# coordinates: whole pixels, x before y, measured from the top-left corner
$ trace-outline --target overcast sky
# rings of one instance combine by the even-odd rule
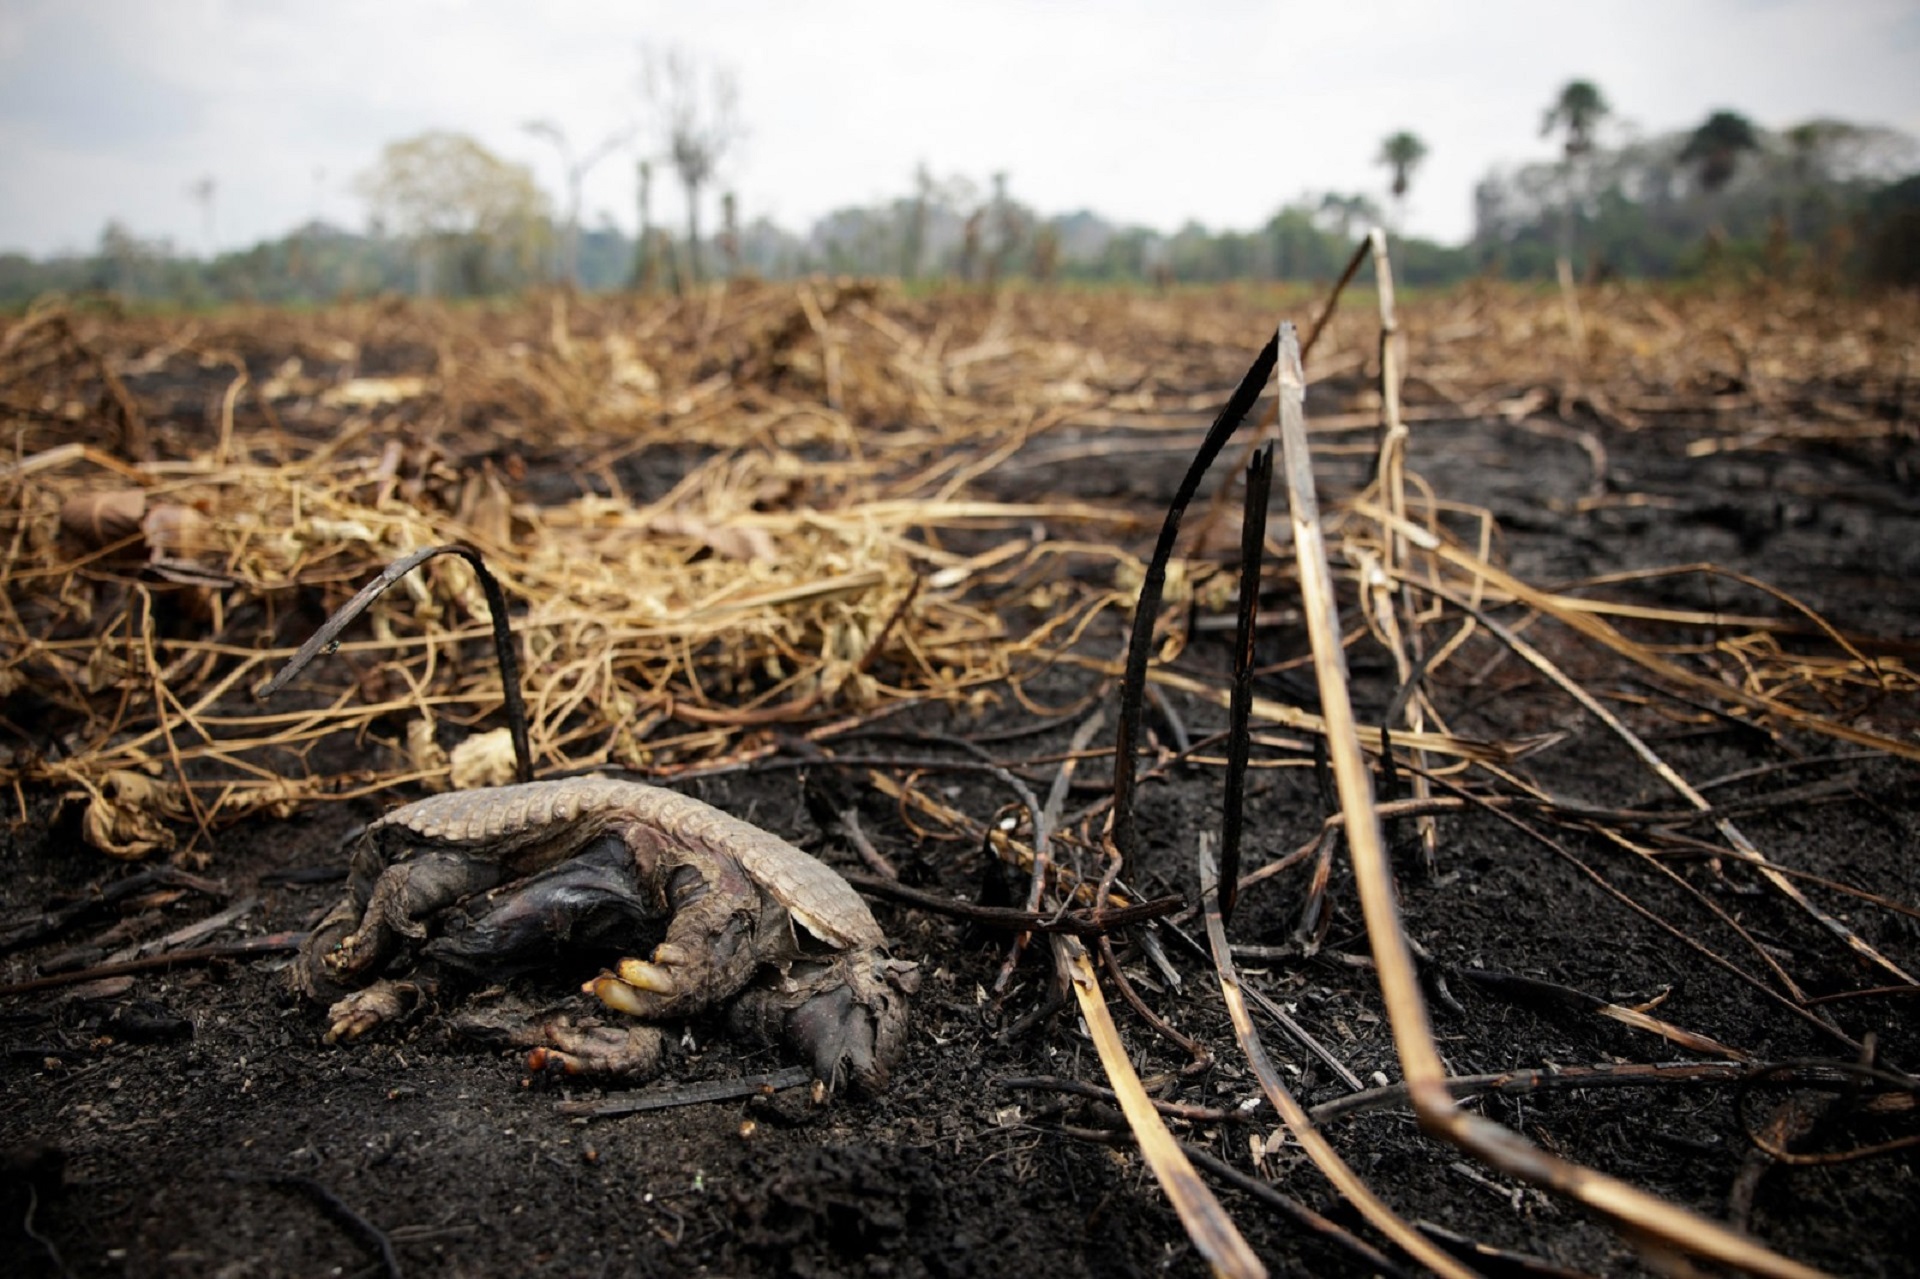
[[[279,235],[313,215],[357,229],[366,219],[351,183],[387,142],[433,128],[466,131],[503,156],[528,162],[559,204],[563,183],[556,150],[523,130],[534,117],[556,122],[583,151],[624,126],[650,127],[638,80],[641,46],[674,47],[735,72],[748,138],[725,166],[745,219],[765,215],[796,231],[827,210],[903,194],[922,160],[938,175],[1008,173],[1012,194],[1048,214],[1081,208],[1170,231],[1191,218],[1213,227],[1251,228],[1305,189],[1383,192],[1388,172],[1374,162],[1382,137],[1404,127],[1422,136],[1432,154],[1415,176],[1407,229],[1451,241],[1471,231],[1471,187],[1491,166],[1554,155],[1538,135],[1541,112],[1569,78],[1594,79],[1624,122],[1645,133],[1688,127],[1724,106],[1775,129],[1818,114],[1920,132],[1920,0],[1593,0],[1576,6],[1525,0],[1185,0],[1178,2],[752,0],[670,3],[658,0],[0,0],[0,250],[90,250],[108,218],[196,253],[209,247],[209,227],[189,188],[203,176],[215,180],[211,240],[224,249]],[[632,150],[601,163],[586,186],[586,222],[635,223]],[[659,214],[678,218],[678,198],[662,197]]]

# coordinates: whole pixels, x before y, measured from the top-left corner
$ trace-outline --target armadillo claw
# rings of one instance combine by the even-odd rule
[[[605,973],[582,986],[582,991],[596,997],[603,1005],[612,1010],[634,1016],[646,1016],[648,1011],[640,998],[640,992],[612,975]]]
[[[642,1079],[657,1074],[664,1051],[664,1036],[657,1027],[627,1023],[617,1026],[575,1026],[567,1017],[536,1014],[520,1001],[510,997],[489,1008],[470,1010],[453,1019],[453,1029],[467,1038],[499,1048],[527,1049],[525,1062],[529,1072],[553,1072],[576,1077]]]
[[[527,1068],[535,1073],[553,1069],[572,1077],[641,1079],[658,1072],[662,1051],[662,1035],[656,1028],[643,1026],[620,1029],[608,1027],[577,1028],[551,1023],[543,1028],[552,1046],[535,1046],[526,1057]]]
[[[632,987],[662,995],[671,995],[677,992],[677,984],[671,971],[662,965],[668,961],[660,954],[668,948],[663,946],[656,950],[656,962],[647,962],[631,958],[622,960],[617,967],[617,973],[620,980]]]
[[[359,933],[355,932],[344,936],[338,944],[324,954],[322,961],[329,976],[337,982],[348,982],[358,977],[370,964],[373,948],[362,946]]]
[[[324,1040],[330,1044],[355,1040],[381,1025],[401,1019],[418,1008],[425,992],[414,982],[383,981],[351,993],[331,1005],[328,1013],[329,1027]]]
[[[656,963],[629,958],[621,961],[614,972],[605,972],[582,987],[583,992],[592,994],[610,1009],[633,1016],[650,1017],[659,1015],[661,998],[675,995],[680,988],[672,971]]]

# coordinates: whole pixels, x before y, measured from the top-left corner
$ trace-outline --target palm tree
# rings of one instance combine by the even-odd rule
[[[1393,175],[1391,190],[1397,209],[1396,224],[1404,214],[1405,202],[1413,172],[1428,154],[1428,147],[1417,135],[1403,130],[1390,135],[1384,139],[1376,162],[1392,167]]]
[[[1585,200],[1588,175],[1585,162],[1594,149],[1594,129],[1612,111],[1603,94],[1591,81],[1578,79],[1567,82],[1542,118],[1541,136],[1545,137],[1558,130],[1564,131],[1564,175],[1566,195],[1561,234],[1560,256],[1570,273],[1574,252],[1575,231],[1578,206]]]
[[[1598,123],[1611,113],[1611,107],[1599,89],[1590,81],[1577,79],[1568,82],[1543,117],[1540,136],[1548,136],[1558,129],[1565,131],[1564,152],[1570,163],[1588,154],[1593,150],[1593,132]]]
[[[1678,158],[1683,163],[1695,165],[1702,189],[1708,193],[1717,192],[1726,186],[1736,172],[1741,153],[1760,149],[1760,141],[1757,130],[1747,118],[1735,112],[1718,109],[1690,135]]]

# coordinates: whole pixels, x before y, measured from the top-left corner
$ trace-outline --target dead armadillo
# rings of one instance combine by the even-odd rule
[[[648,959],[626,957],[585,985],[603,1005],[647,1024],[577,1026],[564,1017],[508,1027],[497,1021],[471,1020],[463,1028],[532,1049],[529,1064],[580,1073],[640,1076],[657,1070],[663,1042],[657,1024],[724,1006],[734,1032],[793,1044],[829,1085],[848,1075],[866,1090],[882,1089],[903,1045],[912,966],[887,958],[885,939],[866,904],[837,872],[777,836],[678,792],[625,780],[574,778],[442,794],[403,806],[373,822],[354,850],[347,896],[315,927],[294,965],[294,983],[311,998],[330,1000],[330,1041],[351,1040],[399,1014],[420,995],[420,978],[387,976],[414,958],[492,977],[538,967],[568,952],[632,950],[664,923],[664,935]]]

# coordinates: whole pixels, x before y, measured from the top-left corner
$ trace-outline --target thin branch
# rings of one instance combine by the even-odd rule
[[[502,693],[516,757],[518,781],[532,781],[534,774],[527,716],[520,685],[521,676],[505,596],[479,551],[463,545],[451,544],[420,549],[395,561],[330,617],[274,677],[254,689],[255,700],[264,701],[272,696],[317,657],[338,650],[338,635],[376,599],[415,568],[438,555],[457,554],[468,562],[482,586],[489,608],[502,685]]]

